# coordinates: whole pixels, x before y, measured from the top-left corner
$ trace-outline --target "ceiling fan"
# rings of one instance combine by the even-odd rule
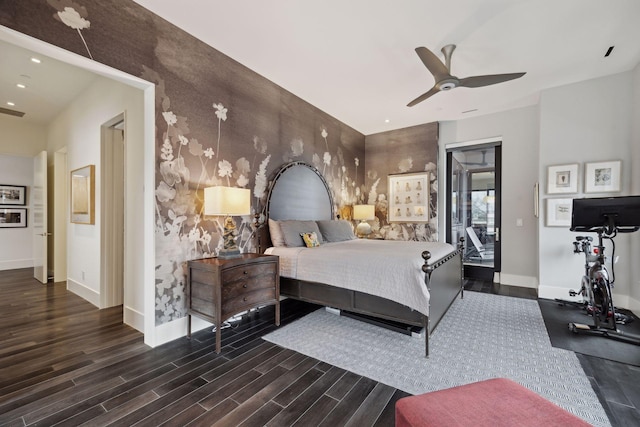
[[[504,82],[522,77],[526,72],[505,74],[475,76],[463,78],[459,78],[451,74],[451,57],[456,45],[451,44],[443,47],[441,50],[445,57],[445,64],[442,63],[435,54],[425,47],[419,47],[414,49],[426,67],[433,75],[436,82],[434,86],[428,91],[412,101],[406,106],[410,107],[423,101],[441,91],[445,91],[453,89],[459,86],[473,88],[482,87]]]

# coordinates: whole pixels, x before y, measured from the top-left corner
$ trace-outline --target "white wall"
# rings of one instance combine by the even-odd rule
[[[125,220],[125,268],[124,275],[125,287],[124,302],[125,322],[140,330],[144,328],[143,246],[143,188],[142,181],[144,152],[143,148],[144,132],[143,121],[144,100],[142,91],[101,76],[49,124],[47,136],[47,148],[50,153],[66,147],[67,153],[67,167],[69,171],[91,164],[95,166],[95,225],[67,224],[67,287],[95,305],[100,306],[100,260],[101,246],[100,229],[101,223],[100,212],[101,184],[100,151],[101,125],[125,111],[126,119],[125,182],[127,186]]]
[[[0,184],[7,185],[19,185],[27,187],[26,199],[26,206],[8,205],[0,206],[0,209],[5,208],[27,208],[27,228],[0,228],[0,270],[4,270],[33,267],[33,230],[31,225],[33,221],[33,213],[30,205],[31,195],[31,191],[33,187],[33,158],[31,157],[0,155]],[[19,144],[21,139],[17,139],[14,143]]]
[[[3,129],[0,133],[0,154],[6,154],[19,156],[32,157],[46,149],[46,128],[43,126],[26,122],[24,118],[13,117],[4,115],[0,115],[0,129]]]
[[[440,122],[439,144],[441,165],[446,165],[445,145],[450,143],[477,140],[498,136],[502,141],[502,162],[503,166],[502,185],[502,227],[501,231],[502,251],[502,271],[499,282],[524,287],[537,287],[537,237],[538,225],[533,213],[533,187],[538,178],[538,135],[539,123],[537,106],[533,106],[459,121]],[[442,166],[439,170],[439,180],[444,195],[446,167]],[[445,212],[445,196],[439,199],[439,212]],[[440,234],[445,232],[445,221],[440,221]],[[523,219],[523,227],[516,226],[516,219]]]
[[[567,198],[626,195],[631,193],[631,172],[634,167],[631,156],[632,102],[632,74],[628,72],[542,91],[540,102],[540,164],[539,169],[543,213],[548,198],[556,196],[546,194],[546,168],[551,165],[576,163],[580,164],[579,193],[571,195]],[[539,296],[546,298],[568,298],[568,288],[580,289],[580,276],[583,271],[584,257],[573,253],[571,243],[577,234],[566,229],[545,226],[544,215],[541,214],[539,240]],[[584,194],[584,162],[622,160],[622,193]],[[630,290],[630,267],[632,260],[630,252],[630,235],[619,235],[616,239],[616,255],[620,255],[620,262],[615,266],[616,282],[614,293],[617,305],[627,307]]]

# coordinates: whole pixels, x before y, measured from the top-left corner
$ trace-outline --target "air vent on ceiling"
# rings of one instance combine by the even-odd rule
[[[609,57],[612,52],[614,48],[614,46],[610,46],[604,56],[605,57]]]
[[[23,117],[25,113],[23,112],[18,111],[4,108],[0,107],[0,114],[5,114],[18,117]]]

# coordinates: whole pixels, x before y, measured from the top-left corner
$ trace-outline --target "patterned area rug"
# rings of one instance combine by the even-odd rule
[[[532,300],[471,292],[467,292],[463,299],[457,299],[431,336],[429,359],[424,358],[424,338],[414,338],[384,329],[356,320],[329,313],[322,308],[265,336],[266,340],[410,393],[418,394],[497,377],[510,378],[596,426],[610,426],[608,419],[574,352],[552,347],[537,302]]]

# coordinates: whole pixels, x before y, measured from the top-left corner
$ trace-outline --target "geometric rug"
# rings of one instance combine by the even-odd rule
[[[424,337],[411,337],[350,318],[336,315],[320,309],[265,336],[265,340],[388,385],[414,395],[492,378],[503,377],[513,380],[553,402],[595,426],[611,426],[609,421],[574,352],[552,347],[537,301],[497,295],[468,292],[455,301],[431,336],[429,358],[424,357]]]

